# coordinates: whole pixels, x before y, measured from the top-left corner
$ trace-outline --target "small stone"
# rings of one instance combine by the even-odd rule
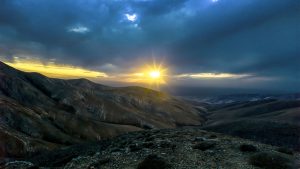
[[[35,167],[32,169],[36,169],[36,167],[38,168],[38,166],[36,166],[35,165],[29,162],[25,161],[11,161],[13,162],[9,162],[5,164],[4,168],[7,169],[14,169],[21,168],[19,169],[25,168],[23,169],[27,168],[26,169],[31,167]]]
[[[204,137],[197,137],[193,140],[196,141],[205,141],[208,140]]]

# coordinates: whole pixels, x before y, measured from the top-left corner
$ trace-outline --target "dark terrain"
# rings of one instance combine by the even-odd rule
[[[171,129],[149,130],[133,132],[119,136],[114,139],[81,145],[72,146],[56,151],[41,154],[23,161],[17,161],[9,162],[4,165],[7,169],[18,168],[38,168],[37,166],[44,168],[52,168],[50,167],[69,169],[88,169],[97,168],[110,169],[114,168],[137,169],[192,169],[207,169],[216,168],[239,169],[257,169],[261,168],[274,169],[296,169],[299,165],[299,153],[294,153],[287,149],[274,147],[267,145],[226,135],[205,131],[198,128],[182,128],[178,129]]]

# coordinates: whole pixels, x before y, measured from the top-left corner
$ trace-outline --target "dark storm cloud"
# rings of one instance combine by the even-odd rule
[[[174,72],[178,73],[209,72],[222,72],[248,74],[252,74],[256,76],[263,76],[278,77],[286,79],[296,79],[299,74],[300,63],[299,59],[300,47],[298,41],[300,37],[300,28],[299,24],[300,12],[300,1],[296,0],[219,0],[215,2],[209,0],[88,0],[0,0],[0,56],[8,58],[15,56],[31,56],[43,59],[56,59],[60,62],[95,68],[109,63],[116,65],[123,69],[134,67],[136,63],[152,55],[159,60],[162,56],[172,67]],[[127,20],[125,14],[137,16],[134,21]],[[71,31],[72,28],[84,28],[82,32]]]

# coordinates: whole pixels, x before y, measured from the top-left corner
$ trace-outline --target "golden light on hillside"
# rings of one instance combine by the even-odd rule
[[[4,62],[8,65],[20,70],[27,72],[37,72],[49,77],[58,78],[86,78],[90,78],[107,77],[106,73],[101,72],[84,69],[85,68],[76,67],[68,65],[57,64],[53,62],[43,63],[37,60],[27,59],[21,59],[15,58],[13,62]]]

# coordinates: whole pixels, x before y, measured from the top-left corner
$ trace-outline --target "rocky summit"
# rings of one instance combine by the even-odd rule
[[[284,148],[280,148],[251,141],[211,132],[204,131],[198,128],[181,128],[179,129],[167,129],[140,131],[121,135],[113,139],[81,145],[73,146],[54,151],[45,152],[23,161],[14,161],[8,162],[3,166],[8,169],[17,168],[50,168],[73,169],[154,169],[234,169],[257,169],[261,168],[270,169],[295,169],[299,167],[299,154]]]

